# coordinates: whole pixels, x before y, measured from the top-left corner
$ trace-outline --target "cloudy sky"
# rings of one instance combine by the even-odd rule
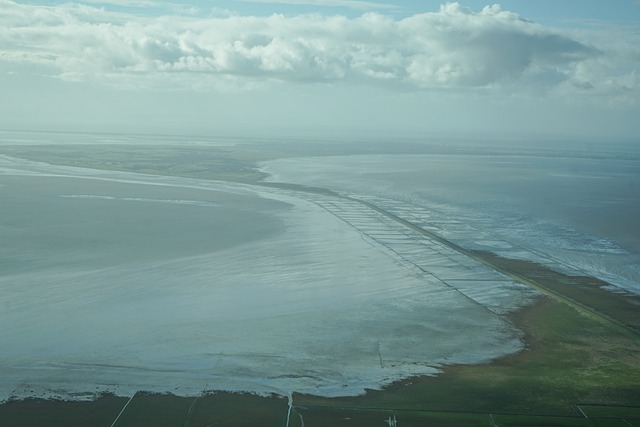
[[[0,0],[0,129],[77,130],[82,131],[204,133],[223,135],[305,136],[482,135],[585,138],[635,138],[640,133],[640,0],[504,0],[498,5],[476,0],[458,2],[358,0],[130,0],[26,1]]]

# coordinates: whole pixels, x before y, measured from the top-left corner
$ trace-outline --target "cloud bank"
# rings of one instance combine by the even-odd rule
[[[286,4],[293,5],[308,5],[326,7],[343,7],[351,9],[371,10],[372,9],[392,9],[396,7],[386,3],[380,3],[371,1],[355,0],[238,0],[240,1],[248,3]]]
[[[552,29],[529,21],[495,4],[475,12],[456,3],[443,4],[437,12],[419,14],[397,20],[379,13],[366,13],[356,18],[324,15],[195,17],[191,16],[150,16],[112,12],[86,5],[70,4],[55,6],[24,5],[8,0],[0,0],[0,61],[38,66],[41,71],[66,80],[106,83],[122,87],[223,89],[228,88],[248,88],[280,82],[313,83],[350,83],[385,86],[407,90],[423,89],[430,90],[505,88],[512,91],[567,90],[596,93],[638,94],[640,84],[637,71],[640,63],[640,49],[627,44],[625,53],[608,51],[597,44],[598,39]],[[613,43],[605,48],[615,49]]]

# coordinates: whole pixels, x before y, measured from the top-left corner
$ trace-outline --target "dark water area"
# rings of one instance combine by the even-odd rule
[[[285,159],[265,163],[264,171],[271,174],[272,181],[293,182],[362,194],[382,196],[426,207],[442,217],[450,217],[535,252],[549,256],[559,262],[626,288],[640,291],[640,146],[632,144],[573,144],[555,145],[548,143],[540,145],[468,146],[448,146],[450,153],[343,156]]]
[[[394,186],[413,192],[431,200],[475,208],[494,216],[501,216],[510,213],[547,219],[564,226],[578,229],[618,242],[629,249],[640,253],[640,162],[635,160],[614,159],[556,158],[521,156],[430,156],[419,170],[389,174],[377,173],[372,176],[394,182]]]

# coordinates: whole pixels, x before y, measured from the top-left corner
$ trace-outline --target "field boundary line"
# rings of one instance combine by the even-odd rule
[[[583,418],[589,418],[585,412],[584,412],[580,406],[581,405],[576,405],[576,407],[580,413],[585,417]]]
[[[137,393],[133,393],[135,394],[131,396],[122,409],[113,422],[110,426],[110,427],[114,427],[119,419],[126,409]]]

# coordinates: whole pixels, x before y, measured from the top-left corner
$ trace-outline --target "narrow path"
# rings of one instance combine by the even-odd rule
[[[190,418],[194,407],[197,402],[200,398],[200,396],[199,396],[197,397],[196,397],[189,407],[188,410],[185,421],[183,425],[183,427],[188,427],[188,426],[190,422]]]
[[[291,414],[293,407],[293,392],[289,392],[287,396],[288,398],[288,410],[286,422],[285,427],[289,427],[290,420]]]
[[[581,414],[584,418],[588,418],[588,417],[585,412],[584,412],[580,406],[581,405],[576,405],[576,407]]]
[[[137,394],[135,394],[131,396],[122,409],[113,422],[110,427],[114,427],[119,419],[135,396]]]
[[[492,414],[490,413],[489,415],[492,427],[498,427],[498,426],[495,421]]]

